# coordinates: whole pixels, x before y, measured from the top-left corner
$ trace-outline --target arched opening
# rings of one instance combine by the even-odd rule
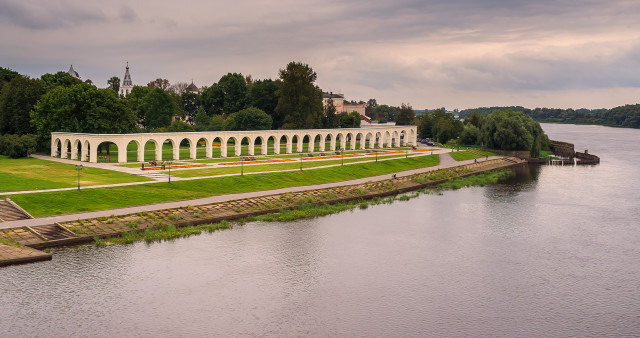
[[[69,139],[65,139],[67,140],[64,140],[62,149],[61,158],[70,158],[71,154],[71,143]]]
[[[355,139],[356,149],[364,149],[365,142],[364,137],[365,136],[361,133],[357,133]]]
[[[294,135],[291,140],[292,146],[292,152],[296,152],[297,153],[302,151],[302,142],[299,136],[298,135]]]
[[[277,145],[276,142],[276,137],[274,136],[269,136],[267,140],[267,155],[277,154],[276,153],[276,147],[279,148],[280,148],[280,146],[279,141]],[[280,153],[281,151],[277,152]]]
[[[72,154],[72,159],[75,160],[82,160],[82,145],[80,141],[81,140],[75,140],[74,143]]]
[[[268,143],[262,136],[258,136],[255,140],[255,145],[253,145],[257,148],[254,150],[255,154],[260,153],[260,155],[267,155],[268,153]]]
[[[231,137],[227,139],[226,144],[226,156],[228,157],[232,157],[236,156],[236,144],[238,143],[235,137]]]
[[[212,157],[217,158],[223,157],[221,155],[222,140],[221,137],[215,137],[212,141]]]
[[[60,139],[55,139],[54,142],[54,150],[52,154],[53,157],[61,157],[62,145],[62,143]]]
[[[109,141],[105,141],[98,144],[97,149],[98,163],[116,163],[118,159],[118,150],[119,152],[118,146],[114,143]]]
[[[335,150],[340,151],[345,148],[344,136],[342,134],[338,134],[336,135]]]
[[[323,141],[323,145],[325,150],[330,149],[330,145],[332,140],[333,140],[333,136],[330,132],[329,134],[325,135]]]
[[[394,131],[391,136],[391,142],[393,147],[395,147],[399,146],[399,135],[397,131]]]
[[[380,132],[376,132],[378,133],[375,133],[375,146],[377,146],[377,148],[383,148],[384,146],[383,142],[382,141],[382,134]]]
[[[314,151],[324,151],[325,149],[322,144],[323,142],[323,137],[319,134],[317,134],[313,137]]]
[[[250,137],[242,137],[239,145],[236,145],[236,156],[250,155],[249,148],[249,146],[251,146],[251,150],[253,150],[253,141],[248,138]]]
[[[193,149],[194,151],[193,155],[191,152],[192,151],[191,146],[192,141],[188,138],[184,138],[180,140],[179,147],[179,158],[182,159],[189,159],[194,158],[195,160],[195,148]]]
[[[161,149],[158,144],[155,140],[152,139],[145,142],[144,147],[144,154],[143,161],[148,162],[150,162],[156,160],[161,160],[162,156]]]
[[[346,144],[345,149],[355,149],[356,143],[355,145],[354,134],[352,133],[347,133],[346,138]]]
[[[406,136],[407,136],[405,131],[403,129],[400,134],[400,146],[405,146],[405,145],[407,141],[408,140]]]
[[[211,154],[208,155],[208,148],[207,150],[208,143],[206,138],[200,138],[196,141],[195,145],[196,151],[195,158],[204,158],[211,157]]]
[[[138,141],[134,140],[128,143],[126,148],[127,150],[127,162],[136,162],[143,161],[144,159],[144,155],[140,150],[140,145]],[[142,158],[140,158],[140,155],[142,155]]]
[[[302,138],[302,151],[305,152],[309,152],[313,151],[313,147],[311,144],[311,137],[308,135],[304,135]]]
[[[283,154],[287,154],[292,152],[292,142],[289,137],[290,136],[284,135],[280,138],[280,153]]]
[[[90,150],[91,148],[89,140],[85,141],[83,147],[84,147],[84,151],[81,156],[82,156],[82,161],[90,161]]]
[[[173,161],[174,157],[174,141],[170,139],[167,139],[163,141],[162,146],[162,156],[161,160],[164,161]]]

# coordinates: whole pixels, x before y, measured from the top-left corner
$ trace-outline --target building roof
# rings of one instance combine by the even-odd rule
[[[73,77],[80,79],[80,77],[78,73],[73,69],[73,66],[72,63],[68,72],[68,74],[69,74]]]
[[[193,83],[193,80],[190,85],[186,88],[187,91],[196,93],[199,92],[199,88]]]
[[[122,85],[125,86],[133,86],[132,83],[131,77],[130,76],[128,62],[127,62],[125,75],[123,81]]]
[[[330,93],[323,92],[323,99],[327,99],[331,98],[332,99],[336,98],[340,98],[344,99],[344,94],[335,94],[332,92],[328,92]]]

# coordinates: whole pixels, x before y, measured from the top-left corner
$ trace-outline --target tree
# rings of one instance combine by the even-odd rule
[[[145,126],[145,113],[142,107],[142,101],[145,96],[151,92],[151,89],[145,86],[134,86],[131,92],[126,97],[126,104],[132,112],[133,112],[137,119],[137,123],[141,126]]]
[[[0,91],[4,85],[5,84],[9,82],[15,77],[19,76],[19,73],[16,72],[10,69],[0,67]]]
[[[211,118],[205,112],[203,107],[199,107],[198,112],[194,118],[194,129],[197,131],[207,131],[209,126],[211,122]]]
[[[188,83],[184,82],[178,82],[169,86],[167,89],[170,93],[176,94],[181,96],[182,95],[186,92],[186,88],[190,85]]]
[[[436,110],[436,111],[423,114],[418,126],[419,137],[424,138],[431,138],[441,143],[445,143],[450,139],[456,139],[464,129],[462,122],[458,119],[452,113],[448,113],[441,109]]]
[[[247,94],[247,106],[252,106],[260,109],[271,116],[273,120],[272,129],[277,129],[282,125],[283,121],[281,120],[277,120],[275,114],[275,109],[278,102],[278,98],[276,95],[276,91],[278,90],[278,86],[277,82],[270,79],[258,80],[253,82],[253,86],[249,87]]]
[[[157,79],[148,83],[147,86],[148,87],[151,89],[159,88],[165,90],[167,90],[170,86],[170,82],[166,79],[157,78]]]
[[[167,127],[163,127],[155,129],[154,132],[191,132],[195,131],[194,127],[184,122],[179,120],[175,120],[175,121],[171,123],[171,125]]]
[[[122,100],[118,99],[115,92],[109,89],[99,89],[91,85],[80,83],[69,87],[59,86],[51,90],[42,96],[31,113],[32,121],[37,130],[38,147],[46,149],[50,140],[50,133],[54,131],[85,133],[124,133],[134,131],[136,121],[135,116]]]
[[[396,117],[396,125],[413,125],[415,115],[413,109],[410,105],[402,103],[399,111]]]
[[[205,110],[209,116],[218,115],[222,114],[223,110],[224,95],[222,91],[216,82],[213,85],[205,89],[202,94],[202,104]]]
[[[470,115],[468,119],[465,119],[465,122],[472,125],[479,128],[480,122],[482,119],[482,115],[475,111],[473,111]]]
[[[53,89],[58,86],[70,87],[77,84],[83,83],[82,81],[72,76],[66,72],[61,71],[54,74],[50,74],[48,73],[41,76],[41,80],[42,80],[45,92],[47,92]]]
[[[170,126],[175,110],[175,106],[170,94],[166,91],[160,88],[155,88],[144,97],[141,101],[141,109],[144,113],[144,126],[149,130],[157,129],[157,128]]]
[[[115,76],[113,76],[107,81],[108,87],[109,88],[113,90],[117,93],[119,92],[120,85],[120,81],[119,77]]]
[[[238,112],[230,114],[224,122],[224,130],[244,131],[249,130],[269,130],[272,124],[272,120],[270,116],[260,109],[253,107],[249,107]]]
[[[289,129],[308,129],[321,127],[323,110],[322,100],[323,96],[322,91],[314,83],[318,75],[306,64],[291,62],[285,68],[279,71],[281,83],[277,92],[278,102],[275,111],[276,118],[283,121],[282,128]]]
[[[527,150],[539,153],[540,149],[546,149],[548,146],[548,139],[539,124],[530,117],[521,112],[516,112],[510,109],[505,110],[497,110],[484,117],[481,124],[481,140],[485,146],[492,149],[509,150]]]
[[[469,145],[474,145],[479,144],[480,136],[480,130],[474,125],[470,123],[467,123],[469,124],[465,125],[463,130],[460,135],[460,141],[462,144]]]
[[[36,129],[30,125],[30,112],[44,93],[44,89],[41,81],[36,79],[31,79],[21,76],[16,76],[11,81],[4,85],[0,91],[0,134],[15,134],[19,135],[26,134],[35,133]]]
[[[246,81],[242,74],[234,73],[229,73],[221,77],[219,81],[208,88],[203,92],[202,99],[205,109],[209,115],[222,114],[230,114],[238,111],[242,109],[246,106],[247,92],[247,88]]]
[[[181,97],[182,110],[185,112],[186,122],[193,124],[195,120],[195,118],[199,111],[199,95],[194,93],[185,91]]]
[[[330,98],[329,98],[327,103],[325,107],[324,106],[323,124],[323,128],[332,129],[332,128],[336,128],[339,126],[339,122],[338,118],[336,114],[336,109],[334,105],[334,101]]]
[[[378,105],[376,99],[371,98],[373,99],[369,99],[366,106],[365,107],[365,115],[370,118],[374,118],[375,117],[374,114],[375,109]]]
[[[385,105],[379,105],[374,108],[374,117],[379,120],[383,118],[387,120],[388,121],[395,121],[395,118],[399,110],[399,108],[397,107]]]
[[[340,128],[360,128],[361,124],[361,120],[360,115],[358,112],[353,112],[349,113],[345,112],[343,112],[337,115],[338,123]]]

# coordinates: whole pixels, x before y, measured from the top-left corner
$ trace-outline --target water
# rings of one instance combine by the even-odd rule
[[[464,189],[315,219],[286,223],[252,223],[226,231],[162,243],[97,248],[90,246],[55,249],[54,261],[0,268],[0,336],[340,336],[420,337],[431,336],[640,336],[640,206],[640,173],[637,146],[640,142],[640,130],[548,124],[542,126],[551,138],[575,143],[578,151],[587,148],[603,160],[597,166],[551,166],[524,168],[511,181],[489,187]]]

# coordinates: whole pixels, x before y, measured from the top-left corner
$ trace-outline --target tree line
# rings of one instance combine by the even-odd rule
[[[499,107],[485,107],[461,110],[458,115],[462,118],[466,118],[474,112],[482,115],[486,115],[496,110],[510,109],[524,112],[538,122],[600,125],[616,127],[640,128],[640,104],[620,106],[609,109],[575,109],[540,108],[530,109],[519,106]]]
[[[296,129],[360,127],[360,115],[356,112],[337,113],[334,104],[323,105],[323,92],[315,83],[317,75],[309,65],[297,62],[291,62],[279,71],[279,79],[255,79],[238,73],[228,73],[211,85],[200,88],[197,92],[191,91],[186,83],[171,84],[168,80],[160,78],[150,82],[145,86],[135,86],[126,97],[119,97],[120,78],[113,76],[107,82],[108,88],[99,88],[81,81],[63,71],[33,79],[6,68],[0,68],[0,135],[35,135],[38,150],[45,151],[49,148],[50,133],[54,131],[86,133],[115,133],[185,131]],[[413,115],[404,118],[406,124],[413,123]],[[30,142],[26,147],[32,149]],[[17,139],[10,137],[13,143]]]

